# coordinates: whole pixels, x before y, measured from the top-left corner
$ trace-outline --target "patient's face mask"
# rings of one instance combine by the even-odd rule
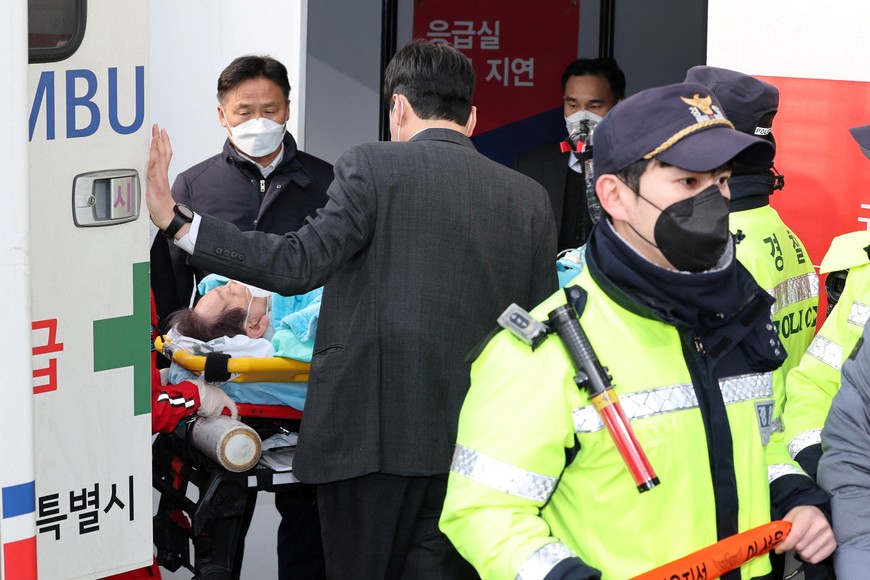
[[[242,286],[249,297],[247,303],[246,314],[243,327],[247,330],[252,311],[257,321],[263,316],[269,315],[271,311],[271,292],[259,288],[255,286],[235,281],[230,282]]]
[[[266,118],[259,118],[246,121],[233,127],[226,126],[231,141],[238,150],[253,158],[264,157],[276,151],[282,142],[285,130],[285,126]]]
[[[268,290],[264,290],[253,285],[252,285],[237,281],[232,282],[245,287],[253,298],[271,298],[272,293]]]

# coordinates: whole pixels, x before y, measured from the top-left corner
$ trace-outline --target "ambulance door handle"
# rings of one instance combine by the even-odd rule
[[[117,169],[83,173],[74,177],[72,206],[75,225],[79,227],[108,226],[133,221],[138,218],[140,210],[140,183],[138,172],[133,169]]]

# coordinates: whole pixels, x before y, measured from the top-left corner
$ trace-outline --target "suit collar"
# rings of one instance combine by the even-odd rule
[[[473,149],[475,148],[470,138],[456,130],[443,128],[437,128],[433,127],[424,129],[415,134],[408,142],[425,141],[446,141],[466,146]]]

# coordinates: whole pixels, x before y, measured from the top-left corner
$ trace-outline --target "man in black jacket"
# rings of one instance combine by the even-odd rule
[[[174,198],[197,213],[210,215],[232,223],[241,229],[283,234],[295,231],[327,201],[326,191],[333,178],[332,164],[298,150],[294,137],[284,129],[289,116],[290,87],[286,67],[276,59],[260,56],[243,56],[234,60],[220,75],[217,86],[218,118],[228,135],[222,152],[180,173],[172,188]],[[289,491],[276,492],[275,502],[282,519],[278,532],[278,558],[280,578],[323,578],[323,557],[314,487],[300,485]],[[167,250],[158,246],[168,244],[171,262],[152,260],[152,283],[158,315],[162,319],[171,312],[189,305],[195,285],[207,273],[187,265],[187,254],[179,250],[166,237],[158,236],[152,248],[152,257],[164,254]],[[240,570],[241,558],[237,558],[236,568]]]
[[[254,230],[282,234],[299,229],[305,220],[326,203],[326,191],[333,178],[332,166],[323,160],[298,150],[295,138],[283,128],[289,117],[290,87],[285,66],[270,57],[244,56],[234,60],[221,74],[218,80],[218,120],[229,134],[222,152],[199,163],[179,174],[172,187],[173,198],[196,212],[211,215],[234,224],[244,231]],[[186,255],[169,243],[178,307],[188,306],[195,285],[205,274],[187,266]],[[165,279],[169,273],[158,271],[153,276]],[[162,238],[155,243],[167,243]]]

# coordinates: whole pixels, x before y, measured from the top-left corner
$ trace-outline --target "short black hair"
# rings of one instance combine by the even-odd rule
[[[291,90],[286,67],[280,62],[268,56],[252,55],[246,55],[234,59],[220,74],[217,85],[217,97],[219,102],[223,104],[228,93],[235,89],[240,84],[250,79],[264,78],[273,82],[279,86],[286,100],[289,100],[290,90]]]
[[[626,167],[617,171],[614,175],[627,186],[637,195],[639,195],[639,182],[642,175],[646,171],[653,159],[642,159],[632,163]],[[602,207],[602,214],[610,218],[610,214]]]
[[[586,75],[601,76],[607,80],[611,90],[618,101],[625,97],[626,80],[625,76],[614,58],[597,58],[593,59],[583,58],[575,61],[568,65],[563,73],[561,81],[563,93],[570,77],[575,76],[582,76]]]
[[[435,44],[421,39],[406,45],[397,52],[386,68],[384,80],[384,94],[387,106],[393,94],[401,94],[406,97],[420,119],[447,120],[464,126],[471,112],[472,101],[476,80],[476,76],[470,60],[456,49],[444,44]]]
[[[654,159],[642,159],[632,163],[626,167],[616,172],[615,175],[634,192],[637,194],[639,193],[639,182],[642,175],[653,160]]]
[[[172,313],[168,320],[168,325],[175,328],[178,333],[184,336],[206,342],[225,336],[230,337],[245,334],[244,324],[247,314],[245,309],[238,307],[226,307],[215,319],[211,319],[190,308],[183,308]]]

